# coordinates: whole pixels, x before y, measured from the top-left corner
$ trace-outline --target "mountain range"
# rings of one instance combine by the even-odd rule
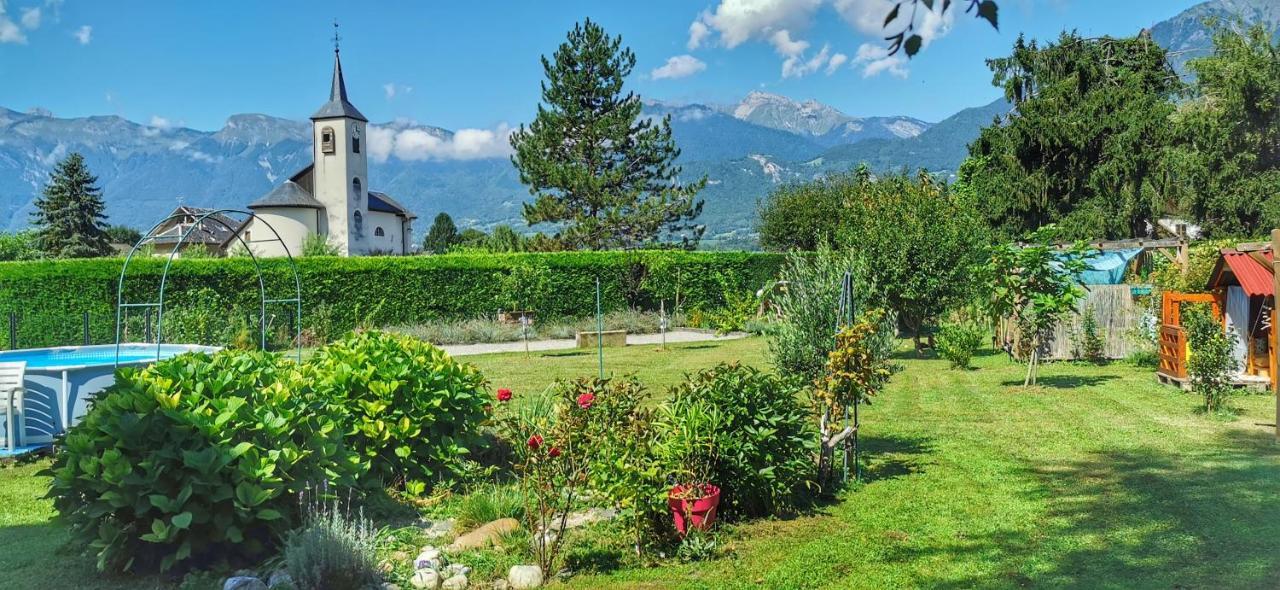
[[[0,108],[0,230],[26,227],[34,201],[54,164],[72,150],[83,154],[103,189],[110,222],[145,229],[180,204],[209,207],[243,207],[310,162],[310,123],[256,114],[233,115],[216,131],[139,124],[113,115],[62,119],[38,108],[24,113]],[[683,104],[646,100],[644,115],[670,118],[686,180],[708,177],[702,221],[707,225],[707,244],[712,247],[744,247],[754,243],[753,222],[758,201],[780,184],[812,179],[867,163],[875,171],[924,168],[940,174],[954,173],[980,129],[1011,109],[1003,99],[963,110],[935,124],[906,116],[855,117],[813,100],[800,101],[766,92],[752,92],[735,105]],[[389,193],[420,215],[417,231],[422,236],[436,212],[448,211],[461,226],[487,228],[503,222],[522,227],[521,206],[530,196],[506,156],[499,153],[465,159],[426,159],[373,150],[375,134],[406,134],[446,143],[455,138],[451,130],[402,120],[371,125],[371,188]],[[1250,22],[1280,23],[1280,3],[1269,0],[1211,0],[1151,27],[1153,38],[1172,51],[1176,67],[1183,68],[1188,58],[1206,53],[1212,42],[1202,19],[1235,14]]]

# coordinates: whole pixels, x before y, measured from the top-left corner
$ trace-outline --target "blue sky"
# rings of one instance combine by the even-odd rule
[[[114,113],[136,121],[216,130],[230,114],[252,112],[303,119],[325,100],[332,63],[331,22],[336,16],[341,24],[344,69],[353,102],[375,123],[402,117],[448,128],[489,128],[528,121],[534,113],[542,74],[538,56],[552,53],[576,20],[591,17],[632,47],[639,59],[629,85],[643,96],[681,102],[735,102],[753,89],[822,101],[853,115],[909,115],[934,122],[966,107],[984,104],[998,96],[983,59],[1005,55],[1019,31],[1036,38],[1051,38],[1067,27],[1089,35],[1128,35],[1197,3],[1191,0],[1001,0],[1000,32],[962,12],[968,0],[956,0],[953,20],[918,21],[930,36],[925,51],[908,63],[879,55],[883,42],[874,33],[891,0],[832,0],[600,1],[422,2],[394,0],[380,2],[290,1],[167,2],[64,0],[0,0],[0,106],[23,111],[39,106],[63,117]]]

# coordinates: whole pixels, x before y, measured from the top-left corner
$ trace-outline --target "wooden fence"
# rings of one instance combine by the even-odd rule
[[[1044,360],[1066,360],[1079,358],[1084,310],[1092,309],[1097,322],[1099,335],[1103,337],[1105,357],[1112,359],[1122,359],[1137,351],[1151,348],[1150,344],[1142,344],[1135,336],[1144,320],[1158,322],[1158,318],[1146,317],[1153,311],[1149,306],[1149,297],[1135,298],[1132,285],[1088,285],[1086,297],[1078,308],[1079,312],[1068,317],[1057,326],[1041,351]],[[1015,351],[1017,336],[1011,320],[1005,319],[998,328],[997,337],[1014,344]]]

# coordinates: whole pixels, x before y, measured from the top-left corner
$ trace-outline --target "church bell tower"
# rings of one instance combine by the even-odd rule
[[[339,38],[336,20],[334,26],[334,67],[329,100],[311,117],[313,128],[314,195],[325,207],[325,215],[320,221],[319,232],[345,256],[363,254],[369,250],[365,218],[368,214],[368,170],[366,128],[368,120],[348,99],[340,59]]]

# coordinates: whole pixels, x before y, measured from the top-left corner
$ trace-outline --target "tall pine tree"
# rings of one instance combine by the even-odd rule
[[[509,140],[515,151],[512,160],[535,200],[524,207],[523,216],[528,224],[553,223],[561,229],[556,237],[567,249],[635,248],[667,240],[681,240],[687,246],[695,245],[705,228],[694,223],[703,205],[694,198],[705,185],[706,177],[685,185],[679,181],[680,167],[674,164],[681,151],[674,144],[668,117],[660,122],[641,117],[642,104],[637,94],[623,92],[624,81],[635,65],[635,53],[621,45],[621,37],[610,37],[599,25],[589,20],[575,26],[551,58],[541,58],[545,74],[537,116],[527,128],[523,126]]]
[[[432,225],[424,239],[423,250],[435,254],[445,254],[458,240],[458,233],[455,223],[447,213],[441,212],[435,218]]]
[[[96,186],[97,178],[90,173],[81,154],[72,153],[55,167],[41,197],[35,200],[36,210],[32,216],[40,249],[49,257],[64,258],[85,258],[109,255],[112,251],[104,222],[106,218],[100,189]]]

